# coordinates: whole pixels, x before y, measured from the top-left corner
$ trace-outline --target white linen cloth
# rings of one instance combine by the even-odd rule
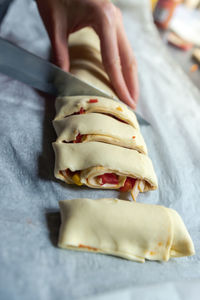
[[[136,56],[138,63],[140,86],[140,99],[137,110],[150,122],[151,126],[141,128],[159,180],[159,190],[139,196],[137,201],[164,205],[176,209],[183,219],[192,237],[196,250],[196,255],[192,257],[173,259],[167,263],[149,262],[142,264],[104,255],[62,250],[56,247],[59,226],[58,201],[68,198],[85,197],[94,198],[119,196],[118,192],[94,190],[82,187],[67,186],[55,179],[53,174],[54,156],[51,144],[56,138],[51,122],[55,114],[54,99],[40,94],[30,87],[0,74],[0,215],[0,298],[8,300],[72,299],[83,298],[95,299],[95,295],[105,293],[96,299],[142,299],[155,299],[156,295],[161,299],[187,299],[190,290],[190,299],[194,299],[200,282],[200,258],[199,254],[200,224],[200,111],[200,93],[168,54],[158,35],[151,18],[148,0],[123,0],[115,2],[122,8],[125,27]],[[0,28],[0,35],[20,46],[44,58],[49,58],[49,41],[37,11],[35,2],[27,0],[15,0],[11,6]]]

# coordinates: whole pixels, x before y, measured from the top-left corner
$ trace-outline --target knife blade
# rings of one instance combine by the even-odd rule
[[[0,38],[0,72],[8,76],[18,80],[33,87],[41,91],[57,96],[74,96],[78,95],[99,96],[110,98],[119,101],[118,99],[107,94],[103,91],[79,79],[75,76],[70,73],[64,71],[58,67],[51,63],[31,53],[26,50],[21,48],[2,38]],[[138,119],[139,125],[150,125],[144,118],[134,111]]]

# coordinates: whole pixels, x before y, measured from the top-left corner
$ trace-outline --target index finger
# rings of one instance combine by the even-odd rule
[[[120,99],[133,108],[135,108],[135,104],[126,85],[122,71],[118,47],[117,35],[116,30],[116,26],[113,26],[112,21],[116,19],[108,14],[109,15],[104,15],[100,17],[101,22],[95,27],[95,29],[100,38],[101,50],[102,60],[106,71],[117,94]],[[110,16],[110,20],[109,17]]]

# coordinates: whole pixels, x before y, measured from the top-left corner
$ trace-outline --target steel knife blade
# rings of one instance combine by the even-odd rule
[[[41,91],[57,96],[73,96],[77,95],[100,96],[110,98],[119,101],[121,101],[107,94],[103,91],[79,79],[75,76],[70,73],[64,71],[58,67],[51,63],[23,49],[0,37],[0,72],[8,76],[20,81],[33,87]],[[138,119],[139,125],[150,125],[144,118],[134,111]]]

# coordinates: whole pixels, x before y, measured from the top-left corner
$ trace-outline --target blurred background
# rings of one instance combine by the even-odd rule
[[[165,43],[168,50],[175,60],[198,88],[200,88],[200,0],[150,0],[150,8],[152,11],[152,16],[157,27],[163,43]],[[0,0],[0,24],[3,19],[12,0]],[[114,0],[115,4],[117,4],[117,0]]]
[[[159,31],[161,37],[163,41],[166,45],[170,53],[175,58],[176,62],[180,64],[183,69],[188,75],[195,85],[200,89],[200,73],[199,69],[200,65],[200,0],[151,0],[151,5],[153,17],[155,23]]]

